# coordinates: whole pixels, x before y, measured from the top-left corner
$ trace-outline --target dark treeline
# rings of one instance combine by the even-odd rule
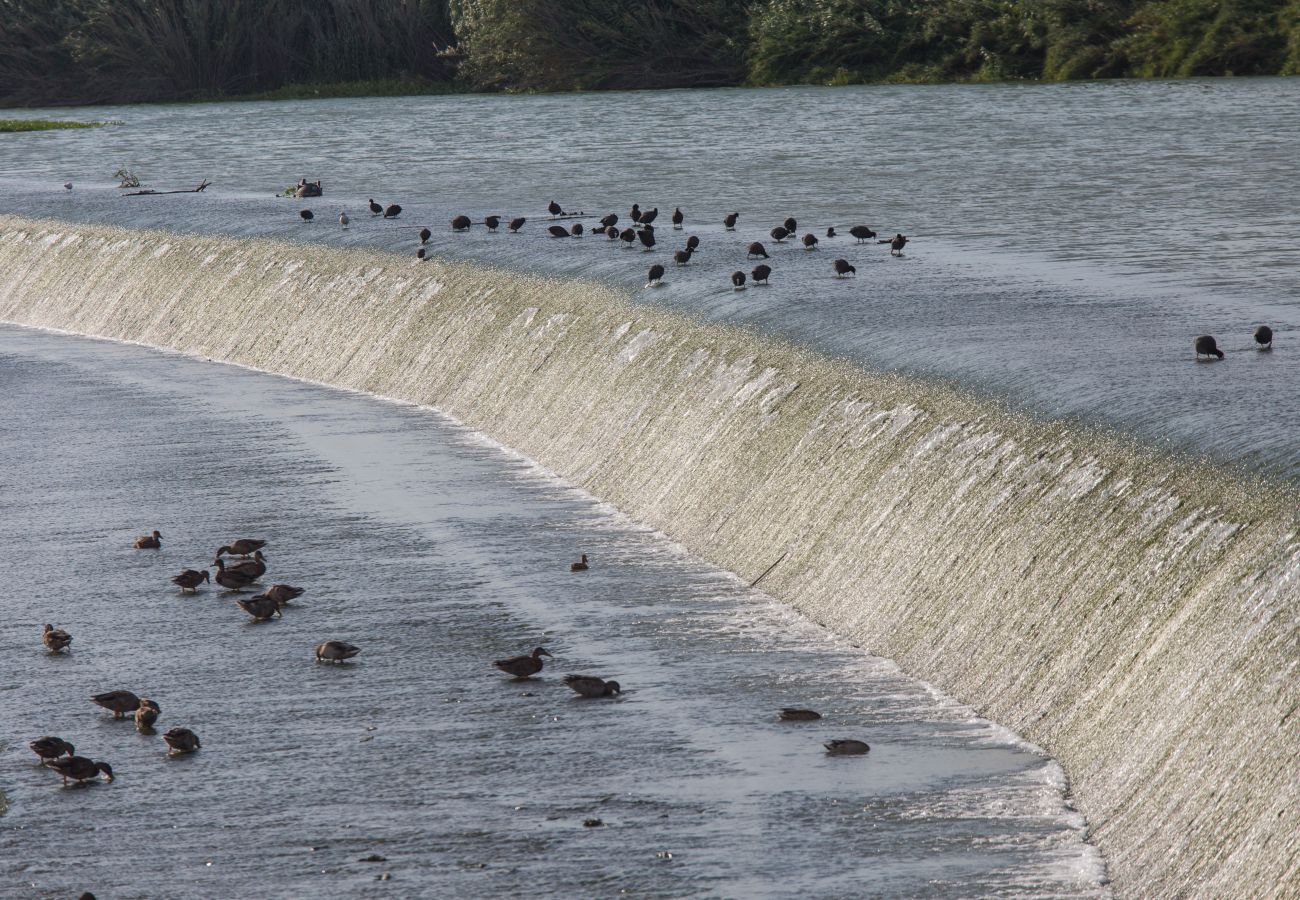
[[[0,0],[0,103],[16,105],[213,98],[269,91],[291,84],[327,84],[394,79],[486,90],[553,90],[829,83],[1280,74],[1300,74],[1300,0],[698,0]]]

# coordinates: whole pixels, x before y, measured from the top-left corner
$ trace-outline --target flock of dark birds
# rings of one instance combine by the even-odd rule
[[[608,213],[590,230],[580,221],[567,226],[552,223],[547,232],[556,239],[581,238],[586,234],[603,236],[628,248],[639,244],[644,251],[653,251],[658,243],[654,224],[659,214],[658,207],[643,210],[635,203],[628,214],[633,225],[619,228],[620,216],[616,213]],[[748,275],[742,270],[732,271],[730,280],[734,290],[744,290],[750,280],[757,285],[767,285],[773,270],[769,264],[763,263],[754,267]],[[458,233],[468,232],[476,224],[482,225],[491,233],[496,233],[503,220],[503,216],[489,215],[477,224],[468,215],[460,214],[450,220],[451,231]],[[683,248],[673,252],[674,266],[688,266],[701,243],[698,236],[687,237]],[[784,243],[787,238],[797,238],[798,222],[792,216],[770,230],[769,235],[776,243]],[[397,218],[403,208],[396,203],[385,207],[371,198],[368,205],[372,217]],[[866,225],[857,225],[848,229],[848,233],[860,245],[877,238],[877,233]],[[894,237],[877,240],[878,244],[889,245],[891,254],[900,257],[909,239],[899,232]],[[857,269],[847,259],[837,258],[831,264],[836,279],[856,274]],[[586,218],[585,213],[567,213],[558,202],[552,200],[547,208],[552,220],[563,218]],[[649,267],[647,287],[661,286],[666,271],[664,265],[656,264]],[[770,259],[761,241],[748,244],[747,259]],[[818,250],[822,239],[809,231],[799,238],[805,250]],[[421,246],[416,251],[416,257],[426,259],[425,245],[433,233],[426,225],[418,231]],[[527,217],[515,217],[506,222],[507,232],[518,233],[527,223]],[[678,206],[671,215],[672,230],[682,230],[686,215]],[[722,223],[726,231],[735,231],[740,213],[727,214]],[[303,209],[298,214],[305,223],[316,218],[310,209]],[[825,239],[834,239],[841,236],[833,225],[825,230]],[[341,212],[338,219],[340,225],[345,228],[352,222],[346,212]]]

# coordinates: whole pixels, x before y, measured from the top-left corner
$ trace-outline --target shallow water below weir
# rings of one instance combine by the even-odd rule
[[[1010,735],[648,531],[477,435],[427,410],[133,346],[0,327],[1,473],[0,640],[11,649],[0,683],[0,790],[11,806],[0,822],[0,895],[22,897],[70,896],[88,888],[101,897],[485,896],[513,892],[558,896],[1107,896],[1104,867],[1066,800],[1060,767]],[[308,588],[279,620],[255,625],[213,585],[183,597],[167,580],[182,568],[206,565],[216,547],[240,535],[266,538],[272,580]],[[159,730],[187,725],[203,738],[199,754],[167,759],[159,736],[143,736],[88,701],[90,693],[125,687],[161,703]],[[27,740],[54,733],[114,765],[117,781],[67,789],[26,750]],[[542,644],[558,658],[533,682],[510,682],[489,663]],[[559,679],[569,671],[619,678],[627,693],[611,702],[574,700]],[[352,666],[315,665],[310,647],[327,638],[349,639],[363,650]],[[38,642],[45,620],[74,633],[73,653],[50,657]],[[867,758],[827,758],[822,740],[859,736],[873,745]],[[822,723],[777,723],[777,708],[808,704],[826,714]],[[130,551],[130,539],[157,526],[164,550]],[[591,572],[566,571],[579,552],[591,554]]]

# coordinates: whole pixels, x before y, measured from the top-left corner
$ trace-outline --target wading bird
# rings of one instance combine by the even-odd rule
[[[536,647],[530,655],[523,655],[494,661],[493,666],[519,680],[526,679],[541,672],[543,668],[542,656],[553,658],[552,654],[543,647]]]

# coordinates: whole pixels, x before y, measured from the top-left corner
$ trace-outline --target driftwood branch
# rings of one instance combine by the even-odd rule
[[[122,196],[135,196],[158,195],[168,194],[195,193],[202,192],[212,183],[205,179],[195,188],[182,190],[160,191],[149,189],[126,193]]]

